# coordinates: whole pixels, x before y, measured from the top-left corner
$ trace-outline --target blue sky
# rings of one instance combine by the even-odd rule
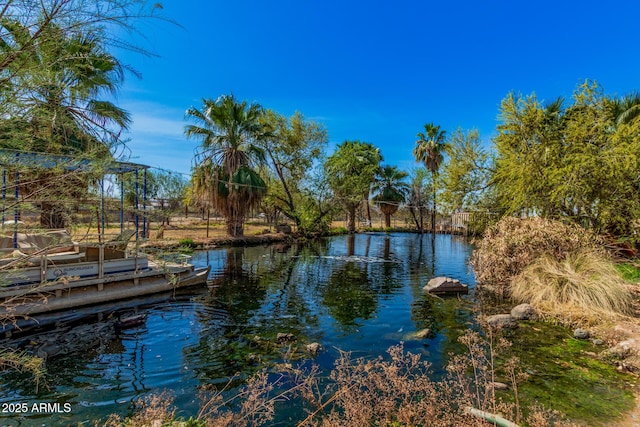
[[[380,147],[385,162],[409,170],[417,165],[411,156],[417,134],[428,121],[438,124],[449,133],[457,129],[477,129],[488,145],[497,125],[500,101],[511,91],[527,94],[534,92],[544,101],[570,95],[579,83],[587,79],[596,79],[610,95],[622,95],[640,88],[640,34],[638,23],[640,4],[633,1],[491,1],[371,1],[327,0],[315,2],[280,0],[265,1],[231,0],[164,0],[162,15],[177,22],[179,26],[156,20],[142,22],[139,29],[147,38],[134,38],[133,42],[160,55],[150,58],[129,52],[116,52],[119,58],[142,74],[142,80],[129,75],[118,96],[118,104],[132,113],[133,124],[128,136],[133,161],[188,174],[197,142],[183,137],[184,111],[191,106],[200,107],[202,98],[213,98],[233,92],[237,98],[255,102],[288,116],[299,110],[307,118],[325,124],[330,136],[329,153],[342,141],[358,139]]]

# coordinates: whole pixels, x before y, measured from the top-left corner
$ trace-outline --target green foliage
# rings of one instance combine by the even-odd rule
[[[616,264],[616,268],[624,280],[634,283],[640,283],[640,267],[636,264],[629,262],[624,263],[620,263]]]
[[[329,230],[329,234],[332,235],[340,235],[347,234],[348,232],[347,228],[345,227],[337,227]]]
[[[428,208],[428,205],[431,200],[432,188],[433,188],[432,181],[433,176],[430,177],[426,168],[418,168],[411,173],[411,185],[407,202],[410,214],[414,220],[416,228],[419,232],[422,232],[424,228],[423,224],[424,216]]]
[[[495,181],[500,203],[510,213],[535,213],[554,218],[567,218],[593,228],[598,232],[604,232],[619,236],[630,236],[634,234],[635,222],[640,216],[640,201],[636,196],[640,190],[640,176],[636,173],[640,166],[640,123],[631,113],[637,109],[629,103],[607,97],[595,82],[586,82],[578,87],[570,104],[566,108],[562,99],[543,106],[534,95],[527,97],[511,94],[503,100],[501,108],[501,123],[498,127],[499,134],[494,140],[497,151]],[[629,115],[621,110],[629,108]]]
[[[346,141],[338,146],[334,154],[326,160],[324,167],[328,182],[336,197],[348,210],[348,229],[351,234],[355,231],[355,210],[365,196],[369,194],[369,189],[382,160],[379,150],[371,144],[358,141]]]
[[[179,241],[179,245],[182,247],[192,249],[195,247],[195,243],[194,243],[193,239],[189,238],[184,238]]]
[[[106,51],[105,41],[94,28],[88,28],[83,32],[74,31],[69,32],[64,29],[66,22],[57,24],[53,16],[41,16],[38,21],[28,24],[6,17],[0,17],[0,57],[4,62],[0,61],[0,84],[0,96],[5,113],[2,120],[3,147],[42,152],[67,154],[100,152],[103,156],[109,153],[113,143],[119,141],[120,132],[128,127],[130,120],[128,113],[103,97],[114,93],[124,78],[123,67],[117,59]],[[39,43],[33,43],[33,38],[37,38]]]
[[[446,132],[436,125],[432,123],[424,124],[425,132],[416,134],[418,138],[414,152],[414,156],[417,161],[424,163],[425,167],[433,174],[437,174],[444,159],[443,153],[445,152],[447,146],[446,141]]]
[[[300,232],[305,233],[322,231],[326,229],[328,221],[328,209],[320,203],[316,203],[322,196],[309,192],[313,178],[313,168],[317,161],[322,158],[327,141],[327,132],[324,126],[315,122],[306,120],[302,114],[297,112],[289,118],[280,115],[268,109],[261,120],[269,130],[268,137],[259,142],[265,151],[268,165],[268,192],[262,203],[263,210],[280,212],[295,222]]]
[[[382,212],[385,216],[385,226],[390,229],[391,216],[398,211],[400,204],[405,202],[407,196],[410,190],[410,186],[404,181],[408,175],[405,171],[400,171],[396,166],[386,165],[378,169],[372,188],[374,195],[373,199],[379,206]]]
[[[259,104],[250,104],[246,101],[237,101],[233,95],[224,95],[215,100],[203,99],[203,110],[192,107],[186,111],[186,117],[197,123],[185,127],[185,136],[200,140],[201,145],[196,162],[194,188],[203,198],[209,198],[211,203],[224,214],[227,224],[227,232],[229,236],[242,236],[246,214],[253,207],[257,206],[266,193],[266,182],[258,175],[257,168],[265,163],[265,152],[258,142],[269,136],[269,129],[260,121],[265,112]]]
[[[444,166],[443,175],[443,190],[441,199],[446,211],[450,212],[459,211],[475,211],[484,206],[490,205],[487,199],[491,196],[488,189],[493,170],[492,159],[489,152],[483,147],[478,130],[473,130],[466,133],[459,129],[449,137],[447,149],[449,160]]]
[[[427,170],[431,171],[432,179],[432,189],[431,200],[433,206],[431,212],[431,228],[434,232],[433,235],[435,239],[437,204],[437,192],[439,182],[437,178],[440,167],[444,159],[443,153],[447,150],[446,133],[444,130],[440,130],[440,126],[437,126],[432,123],[424,124],[425,132],[417,134],[418,139],[413,153],[416,161],[423,163]],[[418,229],[422,232],[422,223]]]

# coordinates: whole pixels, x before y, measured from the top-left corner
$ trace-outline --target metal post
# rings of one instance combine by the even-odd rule
[[[146,209],[147,193],[147,170],[145,167],[143,175],[143,238],[147,238],[147,213]]]
[[[123,181],[124,176],[122,173],[120,176],[120,229],[121,235],[124,231],[124,183],[124,179]]]
[[[18,231],[19,211],[18,207],[19,201],[19,173],[20,172],[16,171],[15,176],[15,197],[14,220],[14,240],[13,245],[14,249],[18,249]]]
[[[139,201],[138,197],[139,185],[138,181],[139,177],[138,171],[136,168],[135,173],[135,230],[136,242],[138,241],[139,227],[139,205],[138,207]]]
[[[104,239],[105,231],[104,233],[105,225],[105,210],[104,189],[104,174],[101,178],[101,237],[100,241],[104,243]]]

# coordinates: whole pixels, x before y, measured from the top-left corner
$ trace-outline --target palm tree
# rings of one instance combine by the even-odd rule
[[[413,153],[416,161],[424,163],[425,167],[431,172],[432,176],[433,199],[432,222],[432,231],[435,235],[436,227],[436,179],[439,169],[443,161],[443,152],[446,147],[446,139],[444,130],[440,130],[440,126],[437,126],[432,123],[424,124],[425,132],[417,134],[418,139]]]
[[[250,105],[246,101],[238,102],[233,95],[224,95],[215,100],[203,99],[203,109],[199,110],[193,107],[187,110],[186,117],[197,122],[197,125],[186,125],[185,130],[186,137],[199,139],[202,144],[196,159],[196,170],[204,171],[207,178],[204,188],[211,193],[213,204],[225,217],[228,235],[233,237],[242,236],[246,214],[251,208],[255,207],[266,193],[266,184],[255,170],[266,161],[264,152],[257,143],[267,136],[265,128],[260,122],[260,117],[265,113],[261,106],[254,103]]]
[[[409,175],[405,172],[400,170],[395,166],[385,165],[378,170],[373,186],[374,195],[373,200],[378,203],[382,212],[385,216],[385,227],[391,227],[391,216],[398,211],[400,203],[404,202],[411,187],[403,180]]]
[[[618,99],[606,100],[616,125],[626,124],[631,122],[639,116],[640,116],[640,93],[636,92],[632,92],[632,93],[625,95]]]
[[[67,35],[57,26],[50,24],[40,30],[47,35],[32,49],[26,49],[14,65],[19,68],[12,70],[13,76],[6,84],[17,88],[13,101],[17,107],[7,118],[4,125],[30,132],[29,138],[19,134],[16,138],[4,138],[3,145],[15,145],[6,147],[58,154],[81,154],[98,153],[104,158],[110,157],[110,145],[119,140],[120,131],[127,129],[130,122],[129,113],[101,97],[114,94],[124,79],[124,68],[116,58],[104,50],[104,42],[93,33]],[[23,39],[18,36],[26,29],[14,28],[16,42]]]
[[[119,142],[119,134],[128,127],[130,120],[129,114],[102,96],[115,93],[124,76],[123,67],[117,59],[104,50],[104,41],[92,33],[77,33],[70,36],[54,24],[48,23],[39,30],[42,35],[39,43],[28,49],[19,50],[22,45],[30,43],[28,29],[15,22],[8,28],[20,54],[7,70],[7,79],[3,83],[6,91],[0,94],[0,102],[13,105],[6,109],[0,122],[0,147],[54,154],[93,156],[107,161],[112,158],[111,148],[115,142]],[[42,201],[41,226],[60,229],[67,225],[68,200],[76,199],[86,194],[90,182],[96,180],[97,174],[62,173],[58,170],[39,170],[23,174],[21,189],[22,194],[45,194],[47,201]],[[64,175],[65,185],[59,185],[60,175]]]

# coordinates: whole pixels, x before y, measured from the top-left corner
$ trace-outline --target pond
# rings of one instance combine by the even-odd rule
[[[472,249],[463,237],[438,234],[433,243],[430,235],[373,233],[328,238],[301,244],[219,249],[194,253],[192,260],[196,266],[211,265],[212,288],[167,302],[159,302],[137,309],[147,317],[142,324],[117,332],[110,329],[113,323],[98,322],[76,326],[64,333],[75,333],[74,352],[48,359],[46,381],[37,388],[24,374],[4,373],[0,383],[1,403],[6,410],[10,403],[27,403],[28,414],[0,413],[0,425],[74,425],[105,417],[111,413],[130,414],[132,400],[151,391],[172,390],[180,415],[186,417],[198,414],[198,389],[204,385],[223,388],[235,374],[240,374],[238,382],[258,369],[282,361],[282,352],[274,347],[256,346],[256,341],[273,342],[278,333],[294,334],[297,346],[317,342],[324,348],[313,360],[325,370],[330,370],[340,350],[353,352],[354,357],[376,357],[401,341],[405,341],[405,349],[418,354],[433,364],[434,375],[440,374],[449,353],[457,348],[456,337],[472,320],[471,303],[468,299],[437,299],[424,294],[422,288],[433,276],[449,276],[473,285],[474,277],[467,264]],[[39,414],[31,410],[34,403],[59,403],[49,407],[51,413]],[[414,339],[411,333],[428,327],[433,331],[428,339]]]

